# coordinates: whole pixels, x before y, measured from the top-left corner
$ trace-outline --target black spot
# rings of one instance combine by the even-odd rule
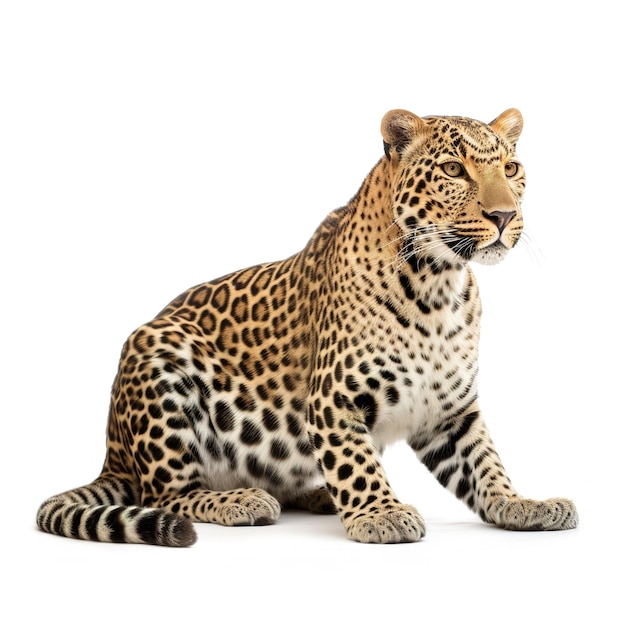
[[[340,382],[342,380],[343,376],[343,366],[341,362],[342,361],[337,361],[335,368],[334,376],[336,381]]]
[[[333,428],[334,424],[334,418],[332,409],[329,407],[324,407],[323,412],[324,419],[325,423],[328,428]]]
[[[457,464],[450,467],[442,471],[437,475],[437,479],[443,487],[447,487],[451,477],[455,473],[458,468]]]
[[[365,478],[361,476],[355,479],[353,483],[353,488],[358,491],[364,491],[367,487],[367,482]]]
[[[248,419],[244,419],[240,435],[240,439],[242,443],[249,445],[256,445],[262,441],[262,433],[258,426]]]
[[[152,417],[156,419],[160,419],[162,417],[162,413],[161,409],[157,404],[153,403],[151,403],[148,407],[148,411]]]
[[[256,407],[256,403],[245,385],[240,385],[239,389],[240,393],[235,400],[235,404],[240,411],[250,412],[254,411]]]
[[[186,429],[189,425],[187,420],[182,417],[170,417],[167,421],[168,428],[175,430],[179,430]]]
[[[380,386],[380,382],[377,378],[369,377],[366,381],[367,386],[371,389],[373,390],[377,390]]]
[[[206,372],[206,367],[205,367],[203,362],[199,359],[191,359],[191,363],[192,362],[194,367],[201,372]]]
[[[266,401],[269,397],[268,391],[266,389],[264,385],[258,385],[256,389],[257,394],[262,401]]]
[[[426,304],[420,299],[417,300],[417,305],[419,309],[422,313],[426,315],[430,314],[431,310],[429,306]]]
[[[332,432],[329,436],[328,440],[330,445],[334,447],[338,447],[342,445],[342,440],[339,436]]]
[[[417,322],[415,324],[415,328],[419,331],[422,336],[426,337],[426,338],[430,336],[430,331],[421,325]]]
[[[283,383],[286,390],[291,392],[295,390],[296,386],[296,381],[291,375],[287,374],[283,377]]]
[[[324,397],[328,397],[332,391],[333,383],[330,373],[327,373],[324,378],[323,382],[322,383],[322,393]]]
[[[178,406],[176,402],[173,400],[169,398],[168,398],[164,400],[163,405],[163,409],[169,412],[175,412],[178,410]]]
[[[337,391],[333,394],[333,400],[335,407],[339,408],[340,409],[344,407],[346,403],[346,400],[344,395]]]
[[[347,375],[346,378],[345,383],[347,388],[351,391],[358,391],[359,389],[359,385],[358,381],[355,376],[351,375]]]
[[[183,448],[182,440],[176,435],[171,435],[166,439],[164,443],[166,447],[170,450],[177,452],[181,451]]]
[[[246,466],[249,473],[254,477],[259,478],[263,476],[263,469],[258,459],[255,455],[248,455],[246,458]]]
[[[162,467],[157,467],[155,473],[155,477],[160,481],[164,483],[168,483],[172,481],[172,476],[169,471]]]
[[[332,451],[328,450],[324,455],[323,459],[323,463],[326,468],[330,470],[331,470],[335,467],[336,459],[335,455]]]
[[[274,412],[266,408],[262,412],[262,418],[263,424],[267,430],[272,431],[277,430],[280,426],[279,418]]]
[[[164,453],[161,448],[157,446],[152,442],[148,443],[148,448],[152,457],[155,461],[159,461],[163,459],[164,455]]]
[[[217,401],[215,408],[216,415],[215,419],[217,425],[223,432],[227,432],[233,430],[235,422],[234,415],[229,405],[222,401]]]
[[[398,403],[399,399],[399,393],[395,386],[390,386],[386,388],[385,393],[386,400],[389,405],[394,405]]]
[[[365,415],[365,422],[367,426],[371,428],[377,420],[377,406],[376,401],[372,395],[367,393],[363,393],[354,398],[354,404],[356,408],[362,410]]]
[[[457,498],[462,499],[470,490],[470,485],[465,478],[461,478],[457,486],[456,490],[456,494]]]
[[[353,467],[349,464],[342,464],[338,469],[338,474],[337,472],[338,477],[340,480],[344,480],[350,477],[353,473]]]
[[[300,453],[304,456],[308,456],[311,454],[312,450],[311,445],[308,440],[304,439],[303,439],[297,442],[297,448]]]
[[[282,460],[287,459],[290,455],[289,447],[281,440],[273,440],[271,446],[270,453],[273,458],[278,460]]]
[[[302,427],[300,422],[298,418],[291,414],[287,414],[287,418],[288,432],[295,437],[299,437],[302,432]]]

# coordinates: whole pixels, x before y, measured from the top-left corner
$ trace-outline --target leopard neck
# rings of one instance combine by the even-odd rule
[[[418,251],[413,242],[394,221],[394,188],[392,167],[388,159],[382,158],[367,176],[359,190],[342,213],[335,212],[340,225],[335,230],[335,265],[352,268],[353,280],[359,276],[374,289],[396,294],[403,299],[409,298],[430,307],[442,307],[456,303],[464,294],[469,269],[466,262],[450,262]]]

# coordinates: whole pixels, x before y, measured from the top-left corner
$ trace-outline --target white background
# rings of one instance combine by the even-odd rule
[[[19,1],[0,4],[0,147],[2,398],[0,527],[2,532],[0,621],[6,624],[196,623],[353,624],[395,623],[624,624],[623,382],[624,326],[624,52],[622,22],[615,2],[341,2],[116,2]],[[441,487],[401,444],[384,454],[389,475],[400,497],[418,507],[428,523],[428,536],[418,545],[366,546],[348,542],[337,518],[286,513],[274,527],[229,529],[198,524],[199,542],[188,550],[96,544],[53,537],[34,530],[35,509],[47,496],[91,481],[101,469],[109,390],[125,336],[187,287],[253,263],[284,258],[302,247],[326,213],[348,201],[382,153],[379,121],[390,108],[407,108],[418,114],[458,114],[488,121],[513,105],[522,111],[526,125],[517,150],[527,169],[526,241],[499,267],[477,268],[484,304],[480,390],[488,426],[515,486],[528,497],[571,496],[580,508],[580,529],[563,533],[507,533],[484,525]]]

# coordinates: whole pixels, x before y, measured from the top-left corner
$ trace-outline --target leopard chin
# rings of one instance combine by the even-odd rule
[[[487,247],[475,251],[471,259],[473,261],[485,265],[495,265],[501,262],[510,250],[501,241],[497,241]]]

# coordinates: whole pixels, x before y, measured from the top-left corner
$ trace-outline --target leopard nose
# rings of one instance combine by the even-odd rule
[[[496,225],[501,235],[506,227],[512,220],[515,217],[516,213],[515,211],[496,211],[491,212],[483,211],[483,216],[487,219],[491,221]]]

